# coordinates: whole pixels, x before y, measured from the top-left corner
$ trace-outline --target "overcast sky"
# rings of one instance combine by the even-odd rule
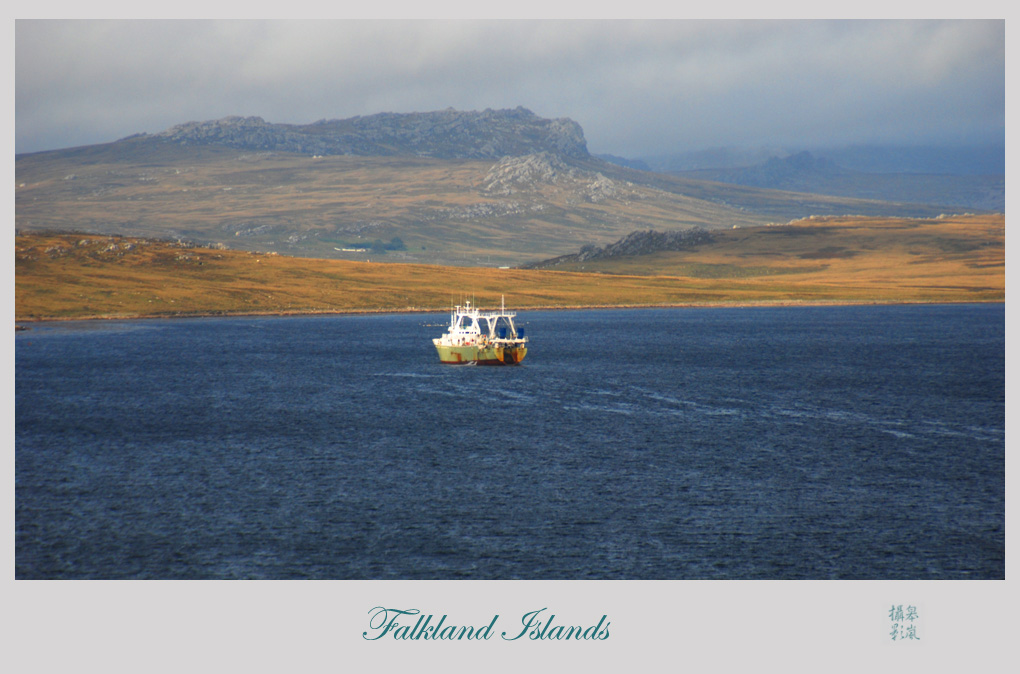
[[[1003,21],[384,21],[20,21],[15,23],[16,153],[108,142],[139,132],[158,132],[182,122],[215,119],[229,115],[260,116],[271,122],[301,123],[386,112],[525,107],[544,117],[570,117],[582,125],[591,152],[636,157],[717,147],[821,148],[853,144],[959,144],[1003,142],[1005,109],[1005,25]]]

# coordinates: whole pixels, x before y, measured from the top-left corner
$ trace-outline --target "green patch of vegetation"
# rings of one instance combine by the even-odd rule
[[[788,226],[786,227],[769,227],[761,230],[762,234],[772,236],[781,236],[796,237],[813,236],[824,233],[821,228],[797,227]]]
[[[816,251],[802,253],[797,256],[802,259],[834,259],[839,258],[843,259],[852,257],[858,254],[858,251],[848,249],[838,246],[829,246]]]
[[[376,239],[369,245],[369,249],[373,252],[383,254],[389,251],[399,251],[406,250],[407,248],[403,241],[398,237],[393,237],[388,243],[384,243],[381,239]]]
[[[361,250],[370,251],[376,254],[384,254],[390,251],[402,251],[407,250],[406,244],[398,237],[393,237],[388,243],[378,238],[370,242],[361,241],[353,242],[347,239],[343,239],[327,236],[319,236],[319,240],[325,243],[332,245],[336,248],[355,250]]]
[[[978,250],[985,244],[981,242],[958,240],[940,238],[932,241],[933,245],[937,246],[942,251],[948,253],[966,253]]]
[[[803,274],[823,271],[826,267],[825,265],[790,267],[760,266],[743,266],[731,264],[719,264],[695,263],[693,264],[683,265],[674,271],[677,275],[708,279],[741,278]]]

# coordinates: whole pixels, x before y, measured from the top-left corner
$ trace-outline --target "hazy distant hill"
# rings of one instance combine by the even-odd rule
[[[604,246],[635,230],[719,229],[787,221],[811,215],[868,215],[934,217],[943,207],[828,196],[703,181],[628,168],[591,156],[581,127],[570,119],[546,120],[521,107],[513,110],[384,114],[299,125],[272,124],[253,116],[180,124],[162,133],[133,136],[114,143],[16,156],[15,227],[26,230],[62,230],[190,240],[302,256],[496,266],[513,265],[568,253],[586,245]]]
[[[907,203],[937,204],[950,208],[1005,212],[1004,166],[1001,162],[1003,156],[987,148],[954,151],[935,148],[920,148],[891,150],[857,147],[820,154],[805,152],[761,158],[762,151],[717,151],[657,158],[648,161],[651,168],[684,177],[765,188]]]
[[[987,145],[956,147],[922,146],[910,147],[888,147],[861,145],[813,151],[814,155],[826,158],[845,168],[855,171],[886,174],[900,173],[952,175],[1003,175],[1005,171],[1005,145]]]
[[[896,173],[959,175],[1003,175],[1005,171],[1005,147],[1001,144],[954,147],[934,146],[891,146],[859,145],[831,148],[741,147],[715,148],[650,156],[628,161],[641,161],[651,170],[661,172],[679,172],[706,169],[722,169],[743,168],[764,163],[773,157],[784,158],[806,151],[817,157],[829,160],[846,169],[867,173],[891,174]]]
[[[652,171],[651,167],[644,161],[639,159],[630,159],[613,155],[605,154],[597,154],[596,157],[610,163],[629,168],[645,171]]]

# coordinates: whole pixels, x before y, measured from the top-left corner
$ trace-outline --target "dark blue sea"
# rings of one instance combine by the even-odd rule
[[[430,340],[444,330],[447,314],[205,319],[34,324],[16,336],[16,574],[17,578],[188,579],[259,578],[368,579],[997,579],[1005,578],[1004,305],[736,308],[520,312],[518,320],[531,339],[529,355],[519,368],[441,366]]]

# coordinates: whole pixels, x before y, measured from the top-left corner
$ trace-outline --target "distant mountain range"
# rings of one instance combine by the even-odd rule
[[[1004,147],[990,146],[958,148],[934,147],[880,147],[854,146],[849,148],[793,152],[775,148],[720,149],[633,159],[601,155],[605,159],[621,165],[691,178],[764,188],[906,203],[928,203],[979,211],[1005,212]]]
[[[106,144],[16,156],[15,224],[17,228],[181,239],[300,256],[474,265],[515,265],[574,252],[584,246],[605,246],[637,230],[722,229],[787,221],[812,215],[867,215],[929,217],[960,210],[935,197],[951,193],[952,185],[912,203],[874,188],[870,197],[829,196],[838,184],[852,184],[859,194],[869,179],[811,155],[780,159],[733,173],[663,174],[591,156],[581,126],[569,119],[545,119],[522,107],[509,110],[459,111],[375,115],[301,125],[271,123],[254,116],[182,124],[156,134],[141,134]],[[384,244],[399,239],[398,249]]]
[[[772,158],[786,158],[806,151],[817,157],[827,159],[844,168],[854,171],[883,174],[900,173],[962,175],[1002,175],[1005,171],[1005,149],[1002,143],[968,146],[889,146],[857,145],[835,148],[802,148],[794,149],[779,147],[718,148],[642,157],[625,161],[638,161],[646,165],[649,170],[664,172],[679,172],[706,169],[721,169],[744,168],[763,163]]]
[[[762,163],[744,168],[710,169],[670,172],[677,176],[764,188],[858,198],[911,203],[933,203],[972,210],[1005,212],[1005,184],[1004,175],[889,173],[872,173],[847,169],[828,158],[815,156],[808,152],[801,152],[784,158],[772,157]]]

